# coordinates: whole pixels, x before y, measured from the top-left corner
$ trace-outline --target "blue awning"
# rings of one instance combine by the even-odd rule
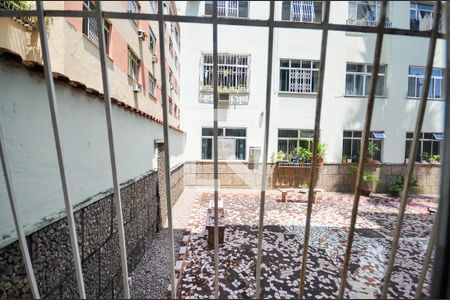
[[[433,136],[434,140],[438,140],[439,141],[444,140],[444,134],[442,133],[433,133]]]
[[[385,138],[385,133],[383,132],[372,132],[372,138],[378,140],[384,140]]]

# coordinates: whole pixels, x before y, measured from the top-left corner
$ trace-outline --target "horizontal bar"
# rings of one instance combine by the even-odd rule
[[[234,18],[218,17],[217,20],[218,25],[252,26],[259,27],[269,27],[269,20],[248,19]],[[103,18],[112,19],[152,20],[158,20],[158,14],[119,12],[103,11]],[[324,23],[313,23],[285,21],[273,21],[273,28],[280,28],[304,29],[317,30],[321,30],[325,27]],[[377,33],[377,27],[353,25],[341,24],[327,24],[329,31],[338,31],[362,33]],[[171,22],[210,24],[214,23],[212,17],[206,16],[193,16],[171,15],[165,15],[165,20]],[[86,17],[95,18],[95,11],[51,10],[45,10],[44,15],[48,17]],[[423,37],[427,38],[431,37],[431,30],[427,31],[415,31],[407,29],[395,28],[383,28],[383,34],[419,37]],[[0,10],[0,17],[14,17],[37,16],[36,10],[23,11],[5,10]],[[438,39],[445,39],[446,35],[443,33],[438,33]]]

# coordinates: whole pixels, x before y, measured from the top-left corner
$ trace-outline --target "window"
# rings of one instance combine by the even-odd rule
[[[132,49],[128,49],[128,75],[137,81],[138,79],[139,70],[140,66],[140,62],[136,55],[130,50]]]
[[[180,46],[180,37],[179,32],[177,27],[173,22],[171,25],[172,31],[172,35],[174,38],[176,42],[178,47]]]
[[[249,1],[217,1],[218,16],[237,17],[241,17],[248,18],[248,11]],[[205,15],[212,15],[213,1],[205,1]]]
[[[419,162],[422,160],[430,160],[431,156],[436,155],[440,155],[441,142],[445,139],[443,133],[433,133],[427,132],[429,133],[420,133],[418,149],[418,152],[416,157],[416,161]],[[413,138],[413,132],[406,132],[405,158],[409,158],[409,153]]]
[[[82,30],[83,34],[89,38],[93,43],[97,45],[99,44],[99,40],[97,26],[97,22],[95,18],[83,18]],[[94,3],[88,0],[84,0],[83,3],[83,10],[86,11],[90,11],[95,10],[95,6]]]
[[[282,151],[287,154],[292,152],[295,148],[300,147],[307,149],[312,151],[313,135],[313,130],[284,129],[278,129],[278,151]]]
[[[306,93],[316,93],[318,89],[319,61],[303,60],[292,60],[282,59],[280,62],[280,83],[279,90],[283,92]]]
[[[408,83],[408,98],[420,98],[421,96],[424,80],[425,67],[421,67],[409,66]],[[439,68],[433,68],[432,73],[428,95],[428,99],[443,99],[443,69]]]
[[[322,7],[323,1],[283,1],[282,6],[282,14],[281,19],[288,21],[313,22],[320,22],[322,19]]]
[[[342,156],[345,156],[350,159],[354,162],[358,162],[359,160],[361,145],[362,131],[343,131],[343,145]],[[371,131],[369,137],[369,142],[372,142],[379,150],[374,152],[373,159],[381,161],[382,154],[383,142],[385,138],[385,135],[383,131]]]
[[[110,37],[111,35],[111,24],[109,23],[105,20],[104,24],[104,28],[105,44],[105,49],[107,54],[109,54]]]
[[[151,96],[155,97],[155,90],[156,82],[155,80],[149,72],[148,76],[149,80],[148,81],[148,91]]]
[[[234,92],[249,93],[249,68],[250,56],[248,55],[218,53],[218,86],[219,92]],[[204,91],[213,91],[213,54],[203,54],[201,63],[202,75],[200,89]]]
[[[128,12],[135,13],[139,13],[140,11],[140,6],[138,2],[139,1],[128,1]]]
[[[434,14],[433,11],[433,3],[418,3],[410,2],[410,29],[415,30],[424,31],[432,29],[432,22]]]
[[[366,64],[359,64],[347,63],[346,76],[346,87],[345,94],[353,96],[367,96],[369,92],[371,79],[372,69],[372,65]],[[375,95],[380,96],[385,96],[385,79],[386,65],[380,65]]]
[[[173,102],[171,98],[169,98],[169,114],[172,115],[173,113]]]
[[[150,5],[151,8],[153,12],[156,12],[156,7],[157,5],[156,1],[149,1]]]
[[[218,128],[218,149],[219,147],[218,156],[219,160],[246,160],[246,128]],[[213,145],[213,128],[202,128],[202,159],[212,159]]]
[[[348,19],[347,22],[348,25],[371,26],[377,26],[380,18],[381,10],[381,1],[349,1]],[[385,27],[391,27],[391,23],[388,21],[387,17]]]
[[[156,38],[151,28],[149,26],[149,47],[152,53],[155,53],[156,45]]]
[[[168,79],[169,77],[169,83],[172,84],[173,84],[173,72],[171,68],[169,66],[169,74]]]

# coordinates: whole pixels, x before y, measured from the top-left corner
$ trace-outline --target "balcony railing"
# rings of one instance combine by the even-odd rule
[[[30,10],[32,5],[25,1],[0,1],[0,10]],[[36,29],[37,29],[37,21],[36,17],[25,16],[23,17],[12,17],[13,20],[25,27],[26,30],[30,31]]]
[[[372,27],[376,27],[378,25],[378,21],[376,20],[358,19],[359,20],[353,19],[348,19],[346,22],[347,25],[362,26]],[[386,21],[385,24],[385,28],[392,28],[392,22],[388,21]]]

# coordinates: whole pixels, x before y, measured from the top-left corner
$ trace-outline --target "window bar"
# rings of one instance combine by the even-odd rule
[[[431,234],[428,243],[426,252],[423,263],[422,268],[415,292],[415,299],[421,299],[422,297],[422,290],[423,286],[431,259],[436,239],[437,223],[439,219],[440,209],[439,205],[437,211],[437,212],[435,217],[433,223]]]
[[[218,96],[218,35],[217,12],[217,1],[213,1],[213,14],[212,12],[213,19],[213,149],[214,195],[214,267],[215,271],[214,284],[214,298],[219,300],[219,278],[218,274],[219,266],[219,248],[218,207],[219,203],[218,186],[219,181],[218,168]]]
[[[31,290],[34,299],[40,299],[40,294],[37,285],[32,264],[29,251],[26,240],[22,222],[21,217],[16,204],[16,197],[10,171],[9,164],[6,154],[6,147],[4,143],[4,139],[2,131],[1,124],[0,125],[0,154],[5,182],[6,187],[8,194],[10,206],[14,221],[18,238],[18,240],[23,260]]]
[[[365,160],[367,151],[373,112],[377,82],[380,64],[381,55],[386,14],[387,0],[382,0],[381,16],[377,28],[377,32],[374,57],[374,62],[372,72],[371,85],[368,98],[364,129],[362,136],[362,148],[360,152],[359,164],[356,178],[354,198],[347,244],[344,259],[341,276],[341,283],[338,298],[343,299],[346,285],[347,283],[347,277],[353,241],[357,216],[361,190],[362,179],[364,171]]]
[[[450,48],[447,46],[446,55],[446,75],[445,96],[446,102],[444,132],[445,136],[441,166],[441,180],[439,206],[438,215],[437,213],[434,225],[436,229],[435,255],[432,275],[431,294],[431,299],[447,299],[450,295],[450,291],[448,287],[450,261],[449,252],[450,247],[448,233],[450,230],[450,221],[449,217],[450,207],[449,203],[450,195],[450,169],[449,165],[450,153],[450,140],[449,136],[450,128],[450,109],[448,103],[448,97],[450,94],[450,79],[448,69],[450,65]],[[445,19],[446,27],[446,32],[450,33],[450,5],[446,1],[445,6],[446,15]],[[447,44],[448,46],[450,39],[447,34]]]
[[[106,63],[106,45],[104,33],[104,20],[102,16],[101,1],[97,0],[96,3],[96,22],[98,30],[99,46],[99,50],[102,75],[103,91],[108,134],[109,149],[110,155],[112,176],[114,188],[114,198],[116,214],[116,221],[118,228],[119,241],[121,265],[124,290],[124,297],[129,300],[130,294],[128,275],[127,252],[125,238],[124,224],[122,207],[120,187],[118,176],[115,154],[112,114],[111,107],[111,99],[110,94],[108,73]]]
[[[171,298],[176,300],[176,293],[174,255],[173,225],[172,214],[172,202],[170,176],[170,163],[169,140],[169,123],[167,101],[166,60],[165,62],[165,41],[164,37],[165,35],[164,28],[165,18],[163,10],[163,1],[158,1],[158,16],[160,51],[160,66],[162,87],[161,88],[162,95],[163,121],[164,150],[165,168],[165,181],[167,208],[167,213],[169,232],[168,240],[169,256],[169,270],[171,285]]]
[[[412,144],[410,148],[409,159],[400,200],[400,206],[392,241],[390,254],[387,266],[385,279],[383,285],[382,294],[382,298],[386,298],[394,265],[398,245],[406,207],[410,181],[413,175],[415,160],[418,150],[419,136],[420,136],[425,113],[433,66],[439,23],[441,7],[441,1],[437,0],[434,5],[435,17],[433,20],[433,25],[431,37],[429,41],[429,45],[426,69],[422,92],[418,110],[414,134]]]
[[[314,178],[316,175],[317,158],[318,154],[318,148],[320,125],[322,104],[323,86],[325,70],[328,35],[328,29],[330,6],[330,2],[326,1],[325,3],[323,25],[319,71],[319,78],[315,114],[315,121],[313,137],[313,156],[311,166],[309,186],[305,228],[302,261],[300,277],[300,282],[299,299],[303,299],[306,280],[306,274],[309,239],[310,237],[311,219],[313,202],[315,197],[314,190]]]
[[[273,56],[273,46],[274,28],[273,24],[274,20],[274,1],[270,1],[270,13],[268,23],[268,46],[267,75],[266,92],[265,115],[264,141],[263,150],[262,174],[261,183],[261,192],[260,209],[258,233],[258,242],[256,268],[256,282],[255,299],[260,299],[261,283],[261,274],[262,252],[264,217],[264,210],[266,189],[267,167],[268,149],[269,133],[270,119],[271,97],[272,70]]]
[[[60,139],[58,115],[58,109],[54,83],[52,70],[51,69],[49,52],[44,14],[43,1],[36,1],[36,4],[38,16],[38,24],[40,36],[42,52],[43,64],[47,88],[49,104],[51,116],[54,137],[60,175],[67,217],[70,240],[72,251],[79,294],[80,298],[86,299],[80,255],[72,206],[70,202],[69,194],[66,176],[65,172],[61,141]]]

